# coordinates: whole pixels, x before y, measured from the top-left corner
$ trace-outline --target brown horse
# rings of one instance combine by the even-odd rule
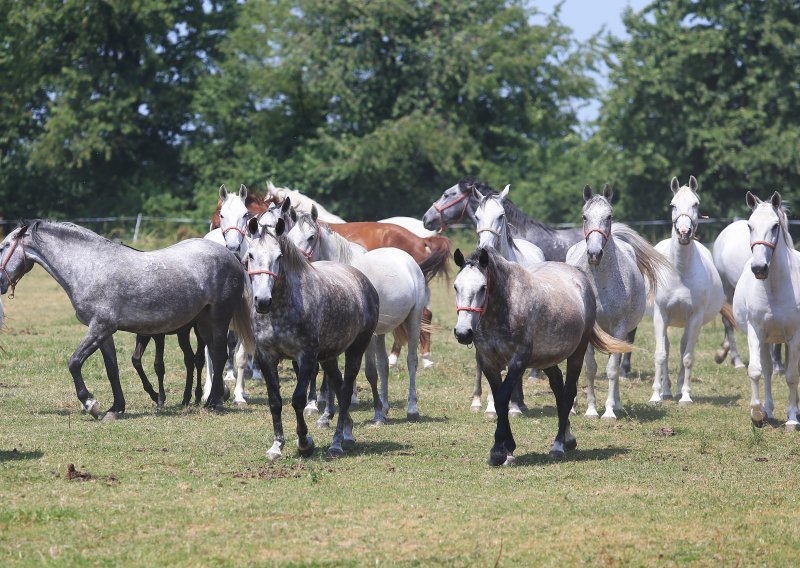
[[[420,237],[402,227],[388,223],[371,222],[332,223],[328,227],[350,241],[358,244],[369,250],[384,247],[396,247],[410,254],[418,264],[425,263],[429,266],[434,266],[433,275],[443,273],[447,274],[450,255],[450,241],[446,237],[436,236],[425,238]],[[432,319],[432,312],[426,307],[422,314],[423,330],[421,334],[421,347],[424,369],[433,365],[430,356],[431,343],[430,326]],[[392,350],[392,358],[396,360],[402,346],[395,340]],[[429,280],[428,273],[425,280]]]

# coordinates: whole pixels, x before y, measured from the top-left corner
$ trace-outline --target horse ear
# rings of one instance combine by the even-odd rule
[[[500,199],[501,201],[505,199],[509,192],[510,188],[510,184],[507,184],[500,194]]]
[[[771,203],[773,207],[777,210],[779,210],[781,206],[782,200],[781,194],[779,192],[775,191],[772,196],[771,199]]]
[[[473,197],[478,200],[480,201],[483,197],[483,195],[479,192],[475,186],[474,185],[471,189]]]
[[[241,184],[239,190],[239,195],[242,200],[246,199],[248,194],[248,190],[246,186],[243,184]]]
[[[284,215],[285,214],[290,210],[291,206],[291,202],[290,197],[287,196],[282,205],[281,206],[281,211]],[[293,220],[296,220],[296,215],[294,214],[294,210],[292,209],[293,216]]]
[[[286,227],[285,223],[283,219],[279,219],[276,224],[275,228],[275,232],[276,236],[281,236],[284,232]]]
[[[454,259],[455,263],[459,268],[463,268],[465,264],[465,260],[463,254],[460,250],[460,248],[457,248],[454,254]]]
[[[222,184],[219,189],[219,194],[220,198],[224,200],[227,198],[228,192],[226,187],[225,184]]]
[[[318,213],[316,205],[312,205],[311,212],[311,217],[314,222],[316,222],[318,218]]]
[[[757,205],[761,203],[761,200],[751,192],[747,190],[746,197],[746,204],[750,209],[754,209]]]
[[[291,208],[289,210],[290,217],[295,224],[297,221],[297,214],[295,209]]]
[[[247,226],[250,237],[252,237],[258,232],[259,226],[258,217],[253,217],[248,220]]]
[[[266,185],[267,183],[267,193],[274,196],[275,194],[275,187],[272,183],[271,180],[267,180]]]
[[[479,257],[479,264],[481,268],[486,268],[488,265],[489,261],[489,257],[487,249],[483,248],[482,247]]]
[[[593,191],[590,185],[587,184],[583,189],[583,196],[585,201],[589,201],[593,195]]]
[[[696,179],[693,175],[690,175],[689,186],[692,191],[696,193],[698,188],[698,183]]]
[[[603,195],[610,203],[613,197],[613,190],[609,183],[605,183],[603,189]]]
[[[677,193],[677,192],[680,188],[680,186],[677,177],[673,177],[671,181],[670,187],[673,193]]]

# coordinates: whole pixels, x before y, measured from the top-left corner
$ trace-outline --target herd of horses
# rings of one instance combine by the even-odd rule
[[[750,416],[756,426],[775,419],[770,380],[780,364],[780,352],[771,346],[786,344],[785,374],[789,392],[786,429],[798,429],[798,365],[800,361],[800,253],[795,252],[779,193],[764,201],[747,191],[750,219],[732,223],[720,235],[711,252],[696,240],[700,204],[697,181],[692,175],[687,186],[671,180],[671,237],[653,246],[630,227],[613,221],[612,190],[607,184],[598,195],[587,185],[583,191],[583,229],[556,230],[520,212],[510,199],[508,185],[500,193],[469,177],[446,189],[420,220],[397,217],[378,222],[346,222],[298,192],[269,184],[263,198],[242,186],[237,193],[220,187],[218,206],[205,239],[189,239],[164,249],[143,252],[109,240],[75,224],[38,220],[21,222],[0,244],[0,294],[9,293],[37,263],[61,285],[88,332],[68,361],[81,407],[97,419],[101,415],[99,403],[88,389],[81,373],[84,360],[100,349],[114,398],[103,419],[114,420],[126,411],[113,336],[119,329],[137,334],[132,361],[146,391],[159,408],[165,404],[163,351],[165,334],[177,334],[187,370],[183,405],[205,401],[206,409],[222,410],[227,389],[223,376],[229,357],[235,377],[233,404],[246,404],[244,378],[249,354],[265,379],[275,436],[267,457],[280,458],[285,446],[277,365],[290,360],[298,380],[290,400],[297,419],[298,452],[306,457],[315,450],[305,418],[318,415],[317,427],[328,427],[339,411],[328,455],[337,457],[355,442],[350,414],[355,381],[363,363],[372,392],[375,424],[387,420],[389,368],[407,345],[408,395],[407,420],[419,419],[416,385],[419,345],[424,367],[433,365],[430,354],[430,281],[447,270],[452,257],[459,270],[454,280],[457,342],[475,347],[476,379],[472,410],[481,410],[481,376],[490,386],[486,412],[498,417],[489,464],[513,465],[516,446],[508,417],[525,411],[521,379],[526,370],[545,373],[555,397],[559,426],[549,456],[558,459],[578,445],[569,420],[577,408],[577,381],[584,367],[587,381],[587,417],[599,417],[594,387],[597,350],[607,353],[608,394],[602,418],[614,420],[621,407],[619,379],[627,374],[635,332],[648,308],[652,310],[656,346],[652,404],[677,396],[679,404],[691,404],[693,355],[701,327],[721,313],[727,332],[715,360],[720,364],[729,352],[735,367],[743,367],[733,334],[735,326],[747,333],[751,387]],[[451,252],[449,240],[440,234],[450,225],[468,220],[476,225],[477,246],[473,253]],[[683,328],[675,396],[668,369],[668,327]],[[151,339],[156,346],[157,391],[151,386],[140,360]],[[320,366],[325,373],[318,403],[316,381]],[[386,334],[395,336],[391,354],[386,349]],[[197,335],[197,349],[191,346],[190,333]],[[202,367],[207,367],[205,386],[201,386]],[[558,365],[566,360],[566,376]]]

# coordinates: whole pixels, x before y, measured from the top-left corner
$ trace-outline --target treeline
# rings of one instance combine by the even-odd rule
[[[800,83],[800,4],[790,0],[656,0],[640,13],[628,11],[623,18],[630,39],[599,36],[579,44],[557,14],[538,13],[535,1],[453,0],[406,2],[353,0],[161,0],[117,1],[0,0],[0,215],[6,219],[143,213],[208,216],[221,182],[235,188],[241,182],[263,191],[266,179],[304,191],[347,219],[375,219],[398,214],[420,216],[437,194],[468,174],[496,186],[512,183],[512,198],[526,211],[550,222],[576,221],[583,184],[613,183],[618,200],[616,218],[665,218],[670,177],[698,176],[704,213],[721,216],[742,215],[745,188],[764,194],[778,189],[791,201],[800,180]],[[599,95],[602,102],[596,124],[581,124],[576,110]],[[593,78],[600,65],[609,67],[610,88],[601,94]]]

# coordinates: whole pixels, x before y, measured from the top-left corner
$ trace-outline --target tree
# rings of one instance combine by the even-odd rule
[[[452,0],[405,2],[350,0],[266,0],[245,4],[214,65],[215,72],[202,80],[195,104],[198,125],[186,158],[199,171],[198,202],[214,200],[212,188],[223,182],[234,184],[262,176],[311,194],[347,218],[367,219],[399,214],[420,215],[436,195],[465,175],[476,175],[495,184],[515,183],[515,197],[523,203],[537,201],[532,192],[541,189],[537,178],[561,151],[578,124],[572,102],[590,96],[594,83],[585,74],[588,54],[572,45],[568,31],[553,15],[533,24],[534,11],[518,1],[484,0]]]
[[[610,57],[612,87],[603,105],[598,138],[603,147],[598,162],[604,163],[609,181],[614,181],[624,216],[639,218],[665,218],[670,194],[667,188],[672,175],[685,182],[692,173],[700,182],[701,206],[706,213],[725,216],[745,214],[744,195],[746,188],[765,193],[779,190],[792,199],[800,182],[800,102],[796,74],[800,61],[800,45],[797,41],[800,13],[796,0],[657,0],[640,13],[628,11],[623,18],[631,40],[611,42]]]
[[[108,214],[137,211],[150,197],[166,191],[186,206],[191,195],[193,173],[181,163],[181,147],[191,123],[190,104],[198,77],[207,72],[207,59],[213,56],[233,11],[234,0],[143,0],[136,3],[40,0],[33,2],[3,1],[0,7],[0,29],[4,38],[0,46],[0,177],[0,196],[5,217],[36,215],[60,217],[87,214]]]

